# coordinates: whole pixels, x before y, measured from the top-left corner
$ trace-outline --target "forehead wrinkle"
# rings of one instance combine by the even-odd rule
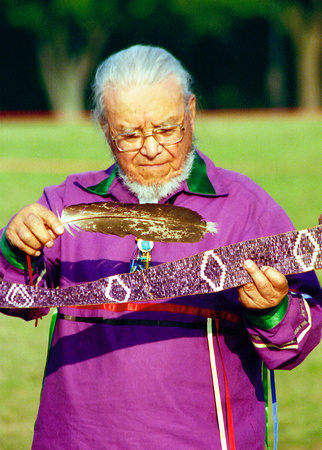
[[[164,126],[172,125],[176,125],[183,120],[181,119],[182,112],[178,112],[158,121],[150,121],[150,119],[146,119],[145,121],[145,125],[144,126],[136,125],[138,126],[133,125],[133,126],[127,124],[123,124],[119,123],[116,127],[117,127],[117,132],[120,133],[128,133],[139,130],[149,130],[152,128],[158,128]],[[122,119],[121,117],[121,121],[122,123]],[[146,123],[149,122],[148,124]]]
[[[155,86],[137,86],[129,89],[113,88],[108,88],[105,93],[105,106],[108,121],[113,128],[120,133],[124,130],[151,129],[151,127],[156,127],[171,124],[175,124],[181,121],[181,116],[184,109],[184,100],[180,88],[174,80],[170,79],[166,82],[163,82]]]

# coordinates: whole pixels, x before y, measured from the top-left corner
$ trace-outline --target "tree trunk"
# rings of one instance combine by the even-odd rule
[[[322,76],[321,69],[322,47],[322,15],[317,11],[312,14],[309,20],[302,15],[300,10],[296,8],[288,11],[288,15],[284,17],[284,23],[291,37],[295,47],[298,90],[298,106],[309,108],[317,108],[322,106],[322,95],[321,88]]]
[[[67,37],[60,33],[51,41],[43,44],[39,47],[39,60],[40,68],[45,88],[51,108],[55,114],[67,119],[79,118],[83,113],[85,108],[84,97],[85,90],[89,79],[99,59],[99,57],[107,41],[107,35],[103,35],[99,33],[94,33],[90,36],[88,44],[83,51],[76,55],[70,55],[68,51],[67,41]]]
[[[318,17],[313,18],[312,22],[309,27],[303,28],[301,37],[298,36],[297,43],[297,65],[298,77],[299,99],[298,97],[299,106],[304,107],[322,107],[321,78],[322,34],[322,24]]]

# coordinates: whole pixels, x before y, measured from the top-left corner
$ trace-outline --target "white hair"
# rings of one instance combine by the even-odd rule
[[[142,185],[136,181],[132,181],[118,164],[118,176],[129,191],[136,195],[140,203],[158,203],[162,199],[175,192],[179,187],[182,182],[188,178],[191,172],[195,156],[195,147],[192,145],[183,164],[181,173],[163,184],[156,184],[148,186]]]
[[[163,81],[173,75],[181,88],[184,101],[187,103],[191,94],[191,76],[174,56],[162,48],[142,45],[135,45],[110,56],[98,67],[93,85],[94,114],[94,118],[101,122],[106,122],[104,103],[103,99],[105,90],[107,86],[114,87],[119,87],[127,89],[134,86],[143,85],[154,85]]]

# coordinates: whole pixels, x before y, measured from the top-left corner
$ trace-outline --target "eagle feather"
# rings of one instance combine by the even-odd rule
[[[80,230],[120,236],[133,235],[140,239],[145,240],[165,242],[185,242],[189,243],[198,242],[204,238],[206,233],[213,232],[217,232],[215,223],[205,221],[198,213],[187,208],[168,204],[139,204],[112,202],[97,202],[95,203],[71,205],[64,208],[59,218],[66,230],[73,234],[73,230]]]

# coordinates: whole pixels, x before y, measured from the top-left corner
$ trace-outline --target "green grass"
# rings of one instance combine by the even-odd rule
[[[197,146],[211,157],[217,165],[241,172],[251,177],[275,198],[285,209],[298,229],[315,226],[322,211],[322,188],[321,179],[322,157],[322,124],[320,116],[273,115],[253,116],[223,115],[200,117],[196,125]],[[85,121],[78,123],[64,123],[52,121],[8,122],[2,121],[0,125],[0,227],[4,226],[12,215],[26,204],[37,200],[45,185],[58,184],[70,173],[91,170],[105,169],[111,160],[106,144],[93,125]],[[42,377],[46,356],[49,317],[43,319],[35,329],[34,324],[0,315],[0,352],[1,356],[0,373],[0,449],[30,449],[34,422],[37,411]],[[279,418],[279,449],[285,450],[322,449],[322,392],[319,386],[322,372],[321,345],[297,368],[290,372],[278,372],[276,376]]]
[[[35,329],[34,323],[25,323],[20,319],[15,319],[1,315],[0,324],[0,352],[1,356],[0,371],[0,397],[1,401],[0,416],[0,448],[4,450],[22,450],[31,448],[33,429],[39,402],[40,393],[43,371],[46,359],[47,340],[49,321],[49,317],[44,318]]]

